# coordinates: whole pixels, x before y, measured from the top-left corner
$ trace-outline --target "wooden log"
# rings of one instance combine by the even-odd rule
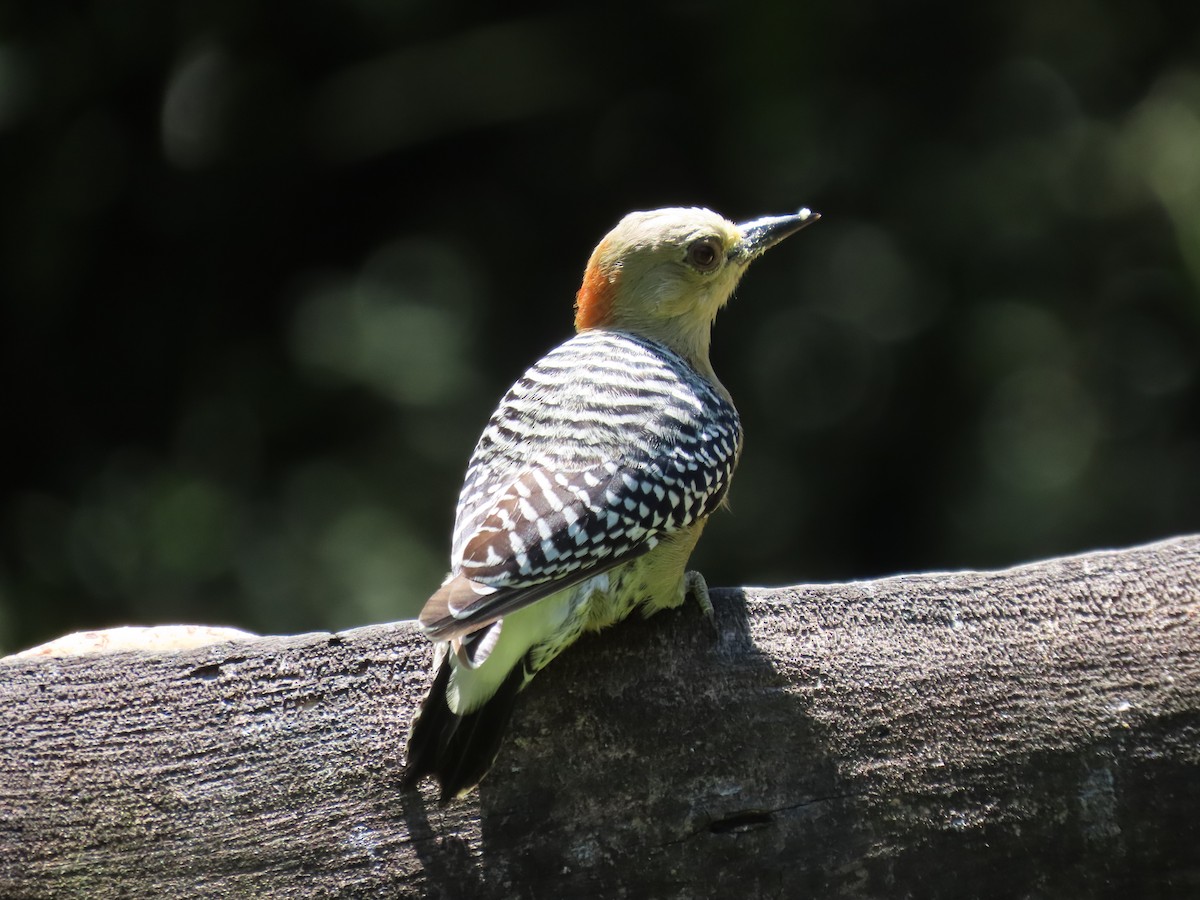
[[[427,686],[430,646],[407,622],[340,633],[236,639],[176,646],[0,659],[0,898],[260,897],[794,897],[1192,897],[1200,888],[1200,535],[1138,548],[1052,560],[998,572],[912,575],[859,583],[716,591],[717,635],[692,607],[621,626],[583,641],[544,671],[523,696],[496,766],[477,792],[448,806],[396,788],[409,721]]]

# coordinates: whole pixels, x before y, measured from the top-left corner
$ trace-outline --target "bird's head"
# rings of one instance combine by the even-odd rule
[[[762,218],[740,224],[731,223],[710,210],[696,208],[670,208],[629,214],[601,241],[590,258],[577,298],[575,323],[578,331],[599,328],[623,329],[660,340],[693,361],[707,364],[710,327],[717,312],[727,303],[748,264],[772,246],[820,217],[805,208],[792,215]]]

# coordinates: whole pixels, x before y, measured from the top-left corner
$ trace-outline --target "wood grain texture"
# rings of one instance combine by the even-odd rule
[[[582,642],[543,673],[523,696],[495,769],[476,794],[449,806],[396,790],[409,719],[427,687],[430,645],[407,623],[320,634],[225,642],[177,652],[130,651],[0,660],[0,898],[264,897],[794,897],[1194,897],[1200,892],[1200,538],[1193,535],[1130,550],[1054,560],[994,573],[923,574],[861,583],[715,591],[719,635],[692,608],[626,624]]]

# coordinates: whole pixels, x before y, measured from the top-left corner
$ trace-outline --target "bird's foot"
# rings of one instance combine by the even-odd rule
[[[716,622],[715,610],[712,603],[708,586],[704,577],[699,571],[691,570],[684,573],[684,591],[685,597],[690,594],[698,604],[714,634],[719,634]]]

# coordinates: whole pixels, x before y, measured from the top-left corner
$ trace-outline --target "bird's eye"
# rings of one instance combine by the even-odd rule
[[[721,248],[716,238],[708,237],[696,241],[689,246],[687,253],[687,261],[700,272],[711,272],[719,266],[721,259]]]

